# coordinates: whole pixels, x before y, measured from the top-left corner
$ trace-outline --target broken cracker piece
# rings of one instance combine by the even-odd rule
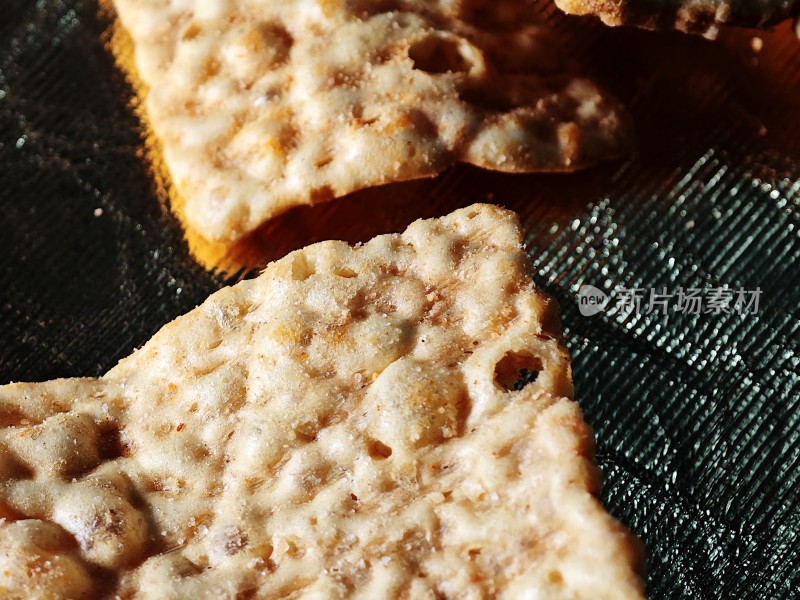
[[[568,14],[597,16],[608,26],[633,25],[649,29],[677,29],[684,32],[700,34],[711,39],[716,38],[722,26],[734,26],[768,28],[800,12],[800,1],[796,0],[554,0],[559,8]]]
[[[640,545],[597,501],[600,475],[593,463],[593,436],[572,396],[569,360],[562,341],[555,302],[533,286],[518,221],[512,212],[477,204],[440,219],[414,222],[403,234],[381,236],[354,248],[340,241],[315,244],[269,265],[260,276],[217,292],[196,309],[167,325],[147,343],[100,379],[70,379],[0,387],[0,584],[8,598],[447,598],[641,599],[643,595]]]
[[[494,3],[441,0],[214,0],[210,2],[167,0],[113,0],[120,19],[134,43],[135,64],[146,91],[146,110],[190,227],[210,241],[233,242],[290,207],[324,202],[365,187],[435,175],[458,161],[507,172],[572,170],[625,153],[630,143],[630,126],[619,103],[588,80],[578,78],[551,35],[533,22],[533,13],[525,3],[509,0]]]

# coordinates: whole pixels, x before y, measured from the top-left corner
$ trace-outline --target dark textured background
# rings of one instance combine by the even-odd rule
[[[649,568],[648,594],[653,598],[800,598],[800,69],[800,44],[785,25],[773,33],[729,32],[715,43],[678,34],[606,29],[593,21],[562,17],[544,3],[539,8],[590,74],[618,94],[634,114],[640,139],[637,155],[574,175],[506,176],[459,166],[439,178],[362,192],[322,207],[296,209],[270,223],[228,258],[259,264],[320,239],[366,240],[378,233],[399,230],[418,217],[437,216],[475,201],[495,201],[519,211],[527,228],[537,282],[558,298],[573,359],[577,396],[598,438],[598,461],[605,474],[604,502],[646,542]],[[102,374],[174,317],[189,310],[233,276],[209,272],[191,259],[177,221],[168,213],[142,152],[144,135],[131,107],[133,93],[105,46],[111,21],[90,0],[0,0],[0,382]],[[614,310],[589,319],[577,313],[576,293],[583,282],[602,287],[729,287],[763,290],[758,315],[623,315]],[[753,34],[765,41],[759,54],[750,47]]]

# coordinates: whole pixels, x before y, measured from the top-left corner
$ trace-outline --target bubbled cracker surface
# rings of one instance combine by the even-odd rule
[[[505,0],[490,3],[462,0],[114,0],[118,15],[134,42],[136,67],[148,89],[146,105],[152,128],[162,143],[164,156],[190,226],[210,240],[235,240],[291,206],[322,202],[368,186],[434,175],[456,161],[511,172],[574,169],[622,153],[630,135],[619,104],[588,80],[577,78],[550,35],[532,22],[533,12],[525,1]]]
[[[555,304],[532,286],[516,216],[496,207],[476,205],[440,219],[414,222],[403,235],[383,235],[359,247],[328,241],[293,253],[269,266],[259,277],[219,291],[193,311],[163,328],[152,340],[101,378],[5,385],[0,390],[0,586],[8,598],[388,598],[641,598],[638,543],[597,503],[598,473],[592,463],[593,437],[572,397],[568,357],[562,344]],[[536,381],[516,390],[519,367],[540,371]]]

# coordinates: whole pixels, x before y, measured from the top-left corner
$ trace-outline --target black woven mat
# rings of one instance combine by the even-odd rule
[[[608,165],[582,176],[509,178],[456,169],[421,190],[461,195],[461,204],[490,197],[522,212],[538,283],[558,298],[573,359],[577,396],[598,438],[598,461],[605,474],[604,503],[647,544],[650,598],[800,598],[800,142],[800,49],[772,53],[773,70],[756,70],[760,56],[741,36],[714,44],[677,35],[607,30],[592,22],[553,17],[553,26],[574,37],[575,54],[632,108],[643,142],[639,153],[623,164]],[[0,0],[0,383],[102,374],[174,317],[189,310],[227,280],[200,267],[189,255],[176,220],[166,212],[146,168],[139,123],[129,108],[132,92],[103,43],[110,23],[89,0]],[[271,246],[274,254],[321,238],[303,229],[311,219],[334,224],[331,236],[365,240],[376,232],[366,227],[338,232],[340,208],[330,206],[309,217],[301,210],[280,222],[294,237]],[[592,285],[608,295],[606,310],[594,316],[581,315],[579,298],[582,285]],[[399,230],[415,214],[390,198],[371,215]],[[760,291],[758,310],[735,310],[736,293]],[[452,209],[445,201],[420,199],[418,217]],[[685,308],[687,294],[703,300],[699,313]],[[566,209],[545,200],[559,195],[572,197]],[[641,305],[625,311],[622,299],[639,296]],[[724,299],[729,291],[732,301],[715,312],[713,297]],[[742,64],[754,67],[752,73],[733,75]],[[338,206],[360,207],[358,197]],[[651,292],[662,302],[648,306]]]

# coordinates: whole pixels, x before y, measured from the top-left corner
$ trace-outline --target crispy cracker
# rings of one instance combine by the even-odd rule
[[[531,21],[534,12],[516,0],[491,3],[438,0],[248,0],[199,2],[172,0],[114,0],[118,15],[134,42],[136,68],[147,89],[146,110],[178,193],[184,200],[187,223],[210,241],[236,240],[290,207],[322,202],[368,186],[435,175],[457,161],[509,172],[573,170],[622,153],[628,145],[631,133],[618,103],[588,80],[578,78],[550,35]]]
[[[354,248],[342,242],[321,242],[274,262],[257,278],[217,292],[196,309],[163,328],[152,340],[101,378],[0,386],[0,555],[0,586],[9,598],[240,598],[555,598],[642,599],[639,544],[598,504],[599,474],[592,462],[594,438],[573,400],[568,356],[561,339],[555,303],[532,285],[516,216],[496,207],[476,205],[437,220],[417,221],[402,235],[386,235]]]
[[[558,7],[567,13],[577,15],[593,15],[599,17],[605,24],[613,26],[634,25],[650,29],[677,29],[685,32],[700,34],[712,39],[717,37],[721,26],[735,26],[768,28],[799,13],[800,1],[796,0],[555,0]]]

